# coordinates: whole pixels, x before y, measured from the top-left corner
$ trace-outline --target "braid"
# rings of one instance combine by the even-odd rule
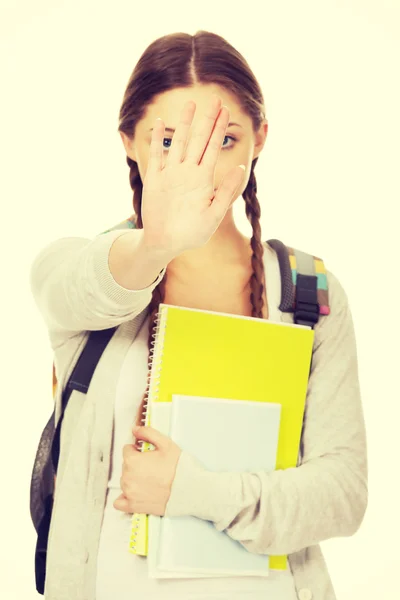
[[[254,159],[248,184],[243,193],[246,213],[253,230],[253,235],[251,239],[253,272],[250,279],[252,312],[253,317],[262,318],[264,281],[263,249],[261,238],[260,218],[261,212],[260,205],[256,195],[257,188],[254,167],[258,159]],[[149,331],[148,346],[149,350],[148,371],[146,390],[138,410],[135,421],[138,425],[142,424],[142,419],[147,392],[150,379],[152,355],[153,337],[159,306],[164,301],[167,278],[167,273],[153,291],[151,300],[148,308],[150,317],[149,322]],[[133,199],[133,205],[136,217],[136,227],[141,230],[143,226],[141,215],[142,193],[143,186],[139,172],[137,163],[127,156],[127,161],[130,168],[129,181],[134,194]]]
[[[257,189],[256,179],[254,169],[258,159],[256,158],[253,162],[248,184],[243,193],[243,197],[245,200],[245,209],[247,217],[251,224],[253,232],[251,240],[251,246],[253,251],[252,258],[252,264],[253,272],[250,279],[251,293],[250,298],[252,306],[252,317],[263,318],[262,310],[264,302],[263,299],[265,276],[263,258],[263,247],[261,239],[261,230],[260,223],[261,209],[258,199],[256,195]]]

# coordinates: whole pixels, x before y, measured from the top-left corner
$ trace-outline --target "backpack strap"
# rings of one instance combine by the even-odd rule
[[[118,327],[102,330],[90,331],[87,341],[72,372],[63,392],[62,399],[61,415],[56,428],[51,449],[54,472],[56,473],[58,465],[60,449],[60,435],[61,425],[67,404],[73,390],[86,394],[96,367],[106,347],[117,328]],[[53,392],[55,392],[55,387],[57,384],[55,377],[55,370],[53,364]]]
[[[279,309],[283,312],[294,312],[294,323],[309,326],[313,328],[319,319],[320,315],[330,315],[327,274],[325,266],[322,259],[285,245],[277,239],[272,239],[267,242],[277,253],[281,276],[281,302]]]
[[[31,484],[31,513],[37,534],[37,539],[35,551],[35,575],[36,589],[38,593],[44,595],[46,575],[46,567],[48,540],[53,507],[54,485],[54,477],[57,472],[60,450],[60,437],[61,425],[67,404],[73,390],[87,393],[93,374],[104,350],[117,328],[118,327],[90,332],[87,341],[69,378],[62,395],[62,408],[60,418],[54,431],[55,410],[51,416],[41,437],[33,469]],[[53,364],[53,396],[55,396],[57,381],[54,363]],[[34,489],[37,485],[36,481],[40,481],[40,490]],[[42,474],[36,472],[42,468]],[[42,455],[47,457],[43,460]]]

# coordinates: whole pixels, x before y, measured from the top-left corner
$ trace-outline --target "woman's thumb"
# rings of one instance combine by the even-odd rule
[[[162,450],[168,438],[163,434],[159,431],[151,427],[145,426],[134,426],[133,429],[133,433],[137,440],[142,440],[149,443],[153,445],[158,449]]]
[[[231,170],[228,174],[226,174],[218,189],[212,204],[214,210],[216,210],[222,221],[222,219],[227,211],[238,188],[242,184],[246,167],[243,164]]]

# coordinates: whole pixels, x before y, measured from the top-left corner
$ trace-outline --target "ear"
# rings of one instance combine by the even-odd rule
[[[135,147],[133,140],[127,136],[124,132],[120,131],[120,135],[127,155],[133,160],[137,162],[136,156]]]
[[[255,146],[254,151],[253,160],[258,157],[262,150],[265,144],[268,131],[268,121],[265,119],[262,123],[255,137]]]

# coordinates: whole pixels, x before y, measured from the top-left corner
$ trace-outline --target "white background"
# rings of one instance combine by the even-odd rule
[[[264,90],[270,132],[256,169],[264,239],[279,238],[287,244],[320,256],[346,289],[352,309],[358,344],[359,366],[368,436],[370,497],[366,517],[356,536],[326,541],[322,546],[339,600],[399,599],[399,423],[399,265],[400,65],[400,4],[395,0],[332,0],[217,2],[213,0],[156,2],[121,1],[2,0],[0,20],[1,118],[1,322],[2,344],[0,444],[1,470],[0,531],[1,597],[10,600],[36,598],[33,563],[35,536],[29,513],[29,490],[31,470],[39,436],[52,410],[51,377],[52,356],[45,327],[29,293],[29,268],[36,253],[47,243],[61,236],[93,236],[132,214],[132,199],[124,150],[117,130],[119,109],[127,81],[140,55],[153,40],[168,33],[205,29],[223,36],[245,56]],[[235,217],[242,232],[252,235],[240,198],[235,204]]]

